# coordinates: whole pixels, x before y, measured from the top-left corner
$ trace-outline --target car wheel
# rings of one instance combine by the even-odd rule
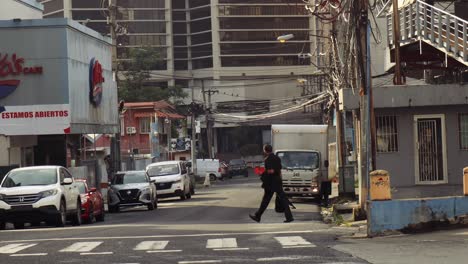
[[[101,222],[104,221],[105,217],[104,203],[102,203],[101,211],[100,214],[95,217],[97,222]]]
[[[91,224],[93,221],[95,217],[94,214],[94,206],[92,205],[90,205],[89,209],[88,218],[86,219],[86,223],[89,224]]]
[[[189,191],[186,195],[187,200],[188,199],[191,199],[191,192]]]
[[[155,197],[154,204],[154,208],[157,209],[158,207],[158,199],[159,198]]]
[[[23,222],[15,222],[14,224],[14,228],[17,229],[24,229],[25,225],[25,223]]]
[[[149,202],[151,203],[147,204],[147,207],[149,211],[155,210],[154,209],[154,202]]]
[[[6,226],[6,223],[4,222],[0,222],[0,230],[5,230]]]
[[[210,176],[210,181],[216,181],[217,178],[216,177],[214,174],[210,174],[209,178]]]
[[[117,213],[119,210],[119,206],[117,205],[113,206],[109,206],[109,212],[113,213]]]
[[[41,225],[41,222],[39,221],[35,221],[30,223],[32,227],[37,227]]]
[[[81,214],[81,202],[79,201],[77,201],[77,209],[75,214],[72,219],[72,225],[75,226],[80,226],[82,221]]]
[[[183,192],[180,196],[180,200],[186,200],[186,194]]]
[[[64,227],[66,223],[66,211],[64,202],[62,201],[60,204],[59,215],[57,216],[56,225],[58,227]]]

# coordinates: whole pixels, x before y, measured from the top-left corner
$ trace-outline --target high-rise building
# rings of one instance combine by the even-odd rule
[[[302,0],[112,0],[118,6],[117,21],[119,28],[117,36],[117,56],[123,68],[131,48],[146,46],[151,46],[160,49],[161,63],[156,65],[152,72],[151,83],[160,86],[170,86],[177,85],[186,88],[189,95],[188,101],[197,101],[212,105],[220,111],[233,114],[249,112],[264,113],[279,109],[286,98],[293,99],[325,89],[322,77],[314,77],[324,63],[321,58],[328,58],[326,47],[327,38],[320,37],[328,33],[317,19],[309,14]],[[110,34],[108,0],[37,0],[44,4],[44,17],[68,17],[78,21],[104,34]],[[298,113],[271,121],[251,122],[250,125],[257,126],[259,135],[267,127],[261,127],[272,122],[305,123],[314,123],[321,122],[321,108],[319,107],[306,108]],[[219,128],[224,137],[229,137],[228,133],[223,133],[222,127],[237,126],[227,117],[222,123],[217,122],[214,128]],[[294,36],[282,44],[277,40],[278,36],[291,34]],[[215,89],[217,93],[209,96],[205,93]],[[226,138],[217,143],[233,141]],[[260,143],[269,141],[263,138]]]

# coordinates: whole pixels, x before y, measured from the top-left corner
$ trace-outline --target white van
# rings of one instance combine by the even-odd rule
[[[197,175],[200,177],[204,178],[209,173],[210,181],[214,181],[222,178],[221,169],[221,164],[219,160],[217,159],[197,159]]]

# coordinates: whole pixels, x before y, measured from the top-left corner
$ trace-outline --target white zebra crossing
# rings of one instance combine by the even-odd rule
[[[61,252],[89,252],[91,251],[103,243],[104,242],[101,241],[97,242],[78,242],[73,244],[68,247],[67,247],[63,249],[59,251]]]
[[[311,247],[316,247],[315,245],[309,242],[300,236],[287,236],[285,237],[275,237],[275,238],[283,247],[284,248],[292,248]]]
[[[208,239],[207,242],[206,248],[216,250],[214,251],[228,250],[232,250],[230,251],[237,250],[248,250],[248,248],[240,248],[238,247],[236,238],[222,238],[220,239]]]
[[[36,243],[29,244],[25,243],[13,243],[15,244],[10,244],[0,247],[0,253],[3,254],[13,254],[25,249],[26,249],[34,246],[38,244]]]
[[[76,242],[65,248],[58,251],[61,252],[72,252],[79,253],[82,255],[100,255],[113,254],[113,252],[91,252],[105,242],[101,241],[86,241],[84,242]],[[144,251],[148,253],[161,253],[180,252],[183,250],[177,249],[166,249],[170,241],[165,240],[163,241],[141,241],[132,249],[136,251]],[[215,239],[207,239],[206,248],[216,251],[222,251],[249,250],[249,248],[243,247],[245,248],[238,247],[237,238],[217,238]],[[25,256],[32,255],[43,256],[48,254],[46,253],[16,254],[21,251],[31,248],[39,244],[37,243],[13,243],[0,246],[0,254],[10,254],[10,256]],[[300,236],[282,236],[280,237],[274,237],[274,240],[280,243],[283,248],[317,247],[314,244],[306,240]]]

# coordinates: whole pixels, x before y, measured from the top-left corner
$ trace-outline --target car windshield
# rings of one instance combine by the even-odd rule
[[[241,165],[245,162],[242,160],[236,159],[238,160],[231,160],[230,163],[232,165]]]
[[[286,152],[278,152],[277,155],[281,159],[283,168],[286,169],[305,169],[303,170],[317,169],[319,166],[319,156],[317,152],[307,152],[291,151]]]
[[[50,168],[48,169],[35,169],[25,170],[13,171],[8,174],[3,182],[2,187],[10,188],[13,187],[25,186],[46,185],[57,184],[57,172],[55,168]]]
[[[144,171],[134,172],[117,173],[114,177],[112,181],[112,184],[116,185],[123,184],[140,183],[144,183],[148,181],[147,180],[146,175]]]
[[[161,176],[178,174],[180,173],[178,164],[166,164],[162,165],[157,165],[149,167],[147,173],[148,171],[148,175],[153,177],[156,176]]]
[[[85,194],[86,192],[86,187],[84,182],[76,182],[76,185],[78,189],[80,194]]]

